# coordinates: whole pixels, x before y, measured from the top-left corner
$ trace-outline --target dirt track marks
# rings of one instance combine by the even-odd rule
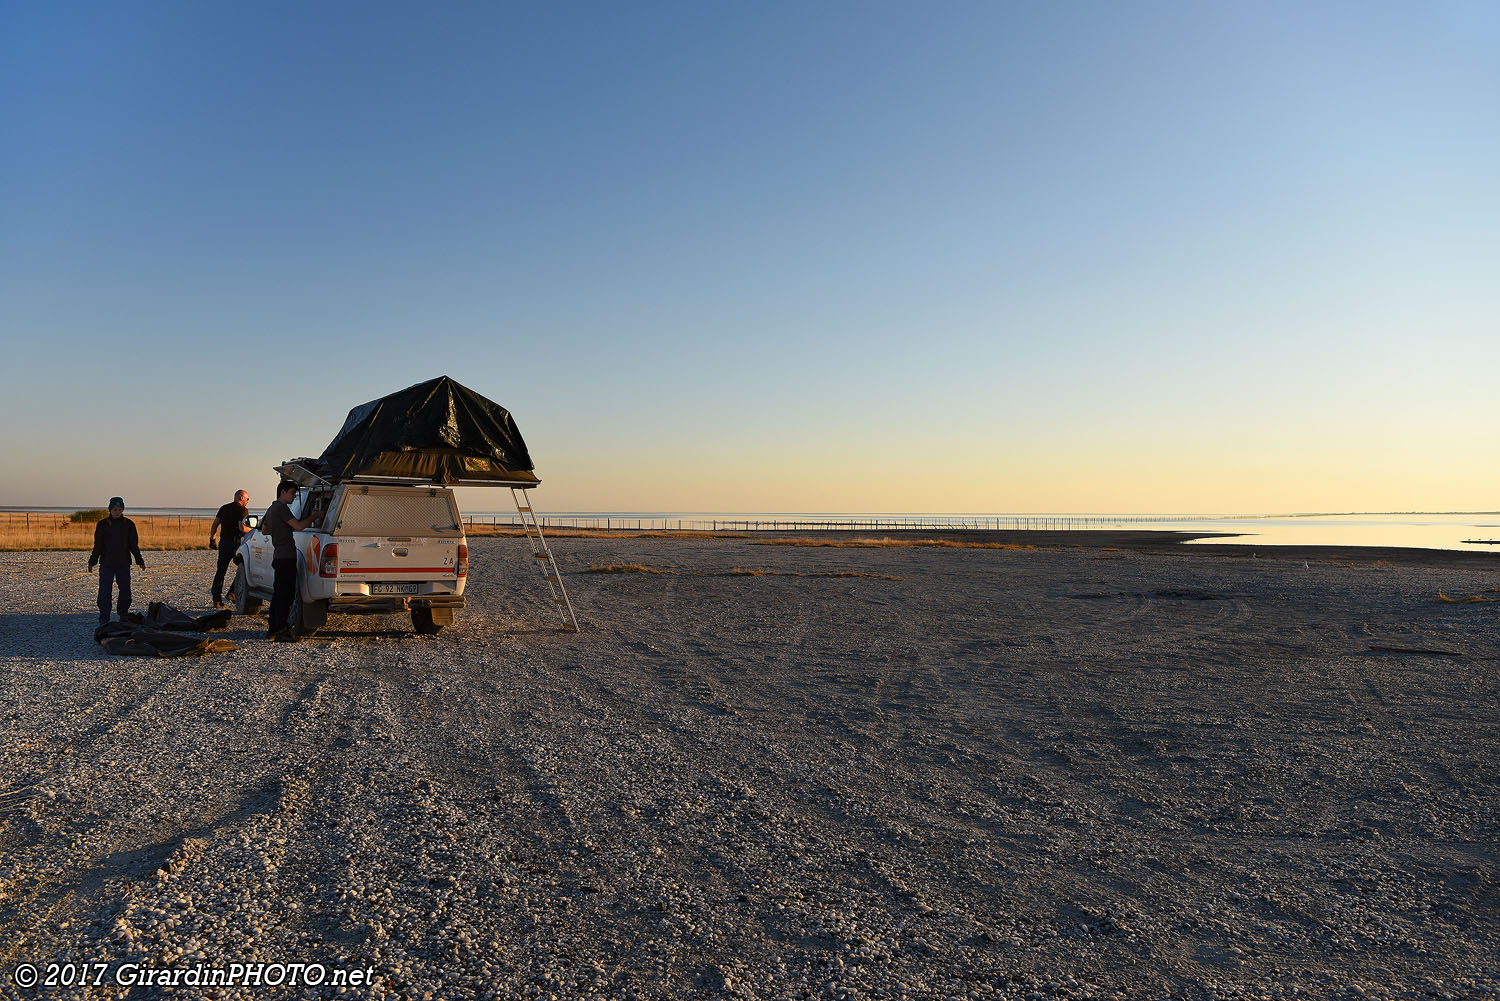
[[[1497,677],[1477,660],[1367,654],[1372,637],[1470,650],[1487,641],[1489,620],[1430,596],[1480,590],[1480,581],[1445,570],[1384,573],[1166,556],[1104,560],[1081,553],[814,551],[646,540],[567,540],[563,566],[635,561],[681,567],[682,578],[598,574],[574,582],[585,634],[559,634],[521,547],[477,542],[470,607],[456,628],[416,641],[401,621],[351,620],[294,649],[264,644],[245,626],[243,649],[181,676],[98,656],[61,616],[0,625],[31,646],[6,657],[0,712],[6,762],[60,795],[87,790],[87,803],[47,799],[23,784],[0,792],[0,822],[17,907],[0,900],[2,929],[28,931],[25,956],[240,959],[297,953],[376,967],[375,997],[671,996],[720,997],[735,983],[760,996],[1049,997],[1081,992],[1192,999],[1254,995],[1269,983],[1317,996],[1348,991],[1458,993],[1494,986],[1475,974],[1495,952],[1495,759]],[[749,563],[782,572],[866,571],[902,579],[717,577],[699,571]],[[0,595],[32,594],[0,567]],[[76,843],[86,864],[58,870]]]

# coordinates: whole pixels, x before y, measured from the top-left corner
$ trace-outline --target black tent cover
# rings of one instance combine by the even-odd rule
[[[109,654],[169,657],[236,651],[239,647],[232,641],[185,634],[223,629],[229,624],[231,612],[225,609],[200,616],[189,615],[166,603],[152,601],[145,616],[135,613],[127,613],[118,621],[102,624],[95,630],[94,638]]]
[[[444,375],[352,408],[342,428],[315,462],[314,469],[323,479],[385,478],[446,484],[489,484],[509,486],[533,486],[539,483],[528,449],[508,410]]]

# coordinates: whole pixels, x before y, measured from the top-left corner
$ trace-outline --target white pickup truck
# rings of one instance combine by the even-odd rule
[[[313,518],[307,530],[294,533],[297,550],[297,594],[291,609],[292,630],[307,635],[323,626],[329,613],[408,613],[417,633],[434,633],[453,622],[455,610],[464,607],[463,594],[469,567],[468,545],[453,491],[438,485],[331,484],[315,482],[300,489],[291,509],[296,519]],[[237,554],[232,599],[237,614],[254,614],[262,601],[270,601],[273,587],[272,542],[257,524],[242,540]]]

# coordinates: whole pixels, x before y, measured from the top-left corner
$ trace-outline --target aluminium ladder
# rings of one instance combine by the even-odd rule
[[[577,619],[566,592],[557,563],[544,538],[540,524],[530,503],[529,497],[524,495],[525,488],[511,487],[513,498],[531,549],[534,563],[541,571],[548,584],[552,602],[558,607],[563,625],[570,626],[576,632],[580,631]]]

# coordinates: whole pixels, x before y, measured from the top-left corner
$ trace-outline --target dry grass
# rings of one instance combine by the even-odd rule
[[[1440,591],[1437,597],[1437,601],[1443,603],[1485,603],[1494,602],[1500,599],[1500,598],[1488,597],[1481,594],[1477,594],[1459,598],[1450,597]]]
[[[92,551],[95,521],[72,522],[69,515],[46,513],[0,512],[0,551]],[[212,518],[191,516],[131,516],[137,527],[141,549],[158,551],[206,549]]]
[[[53,513],[0,512],[0,551],[88,551],[92,550],[94,526],[98,518],[74,523],[70,515]],[[182,550],[205,549],[212,518],[193,516],[133,516],[126,512],[137,525],[142,550]],[[747,538],[743,533],[724,533],[673,531],[613,531],[548,527],[544,530],[547,537],[609,538]],[[473,524],[465,528],[469,537],[521,537],[525,532],[517,526]]]
[[[754,540],[754,544],[809,547],[852,548],[945,548],[1032,551],[1047,551],[1031,545],[991,542],[973,542],[936,539],[895,539],[884,537],[879,538],[833,539],[785,538]]]

